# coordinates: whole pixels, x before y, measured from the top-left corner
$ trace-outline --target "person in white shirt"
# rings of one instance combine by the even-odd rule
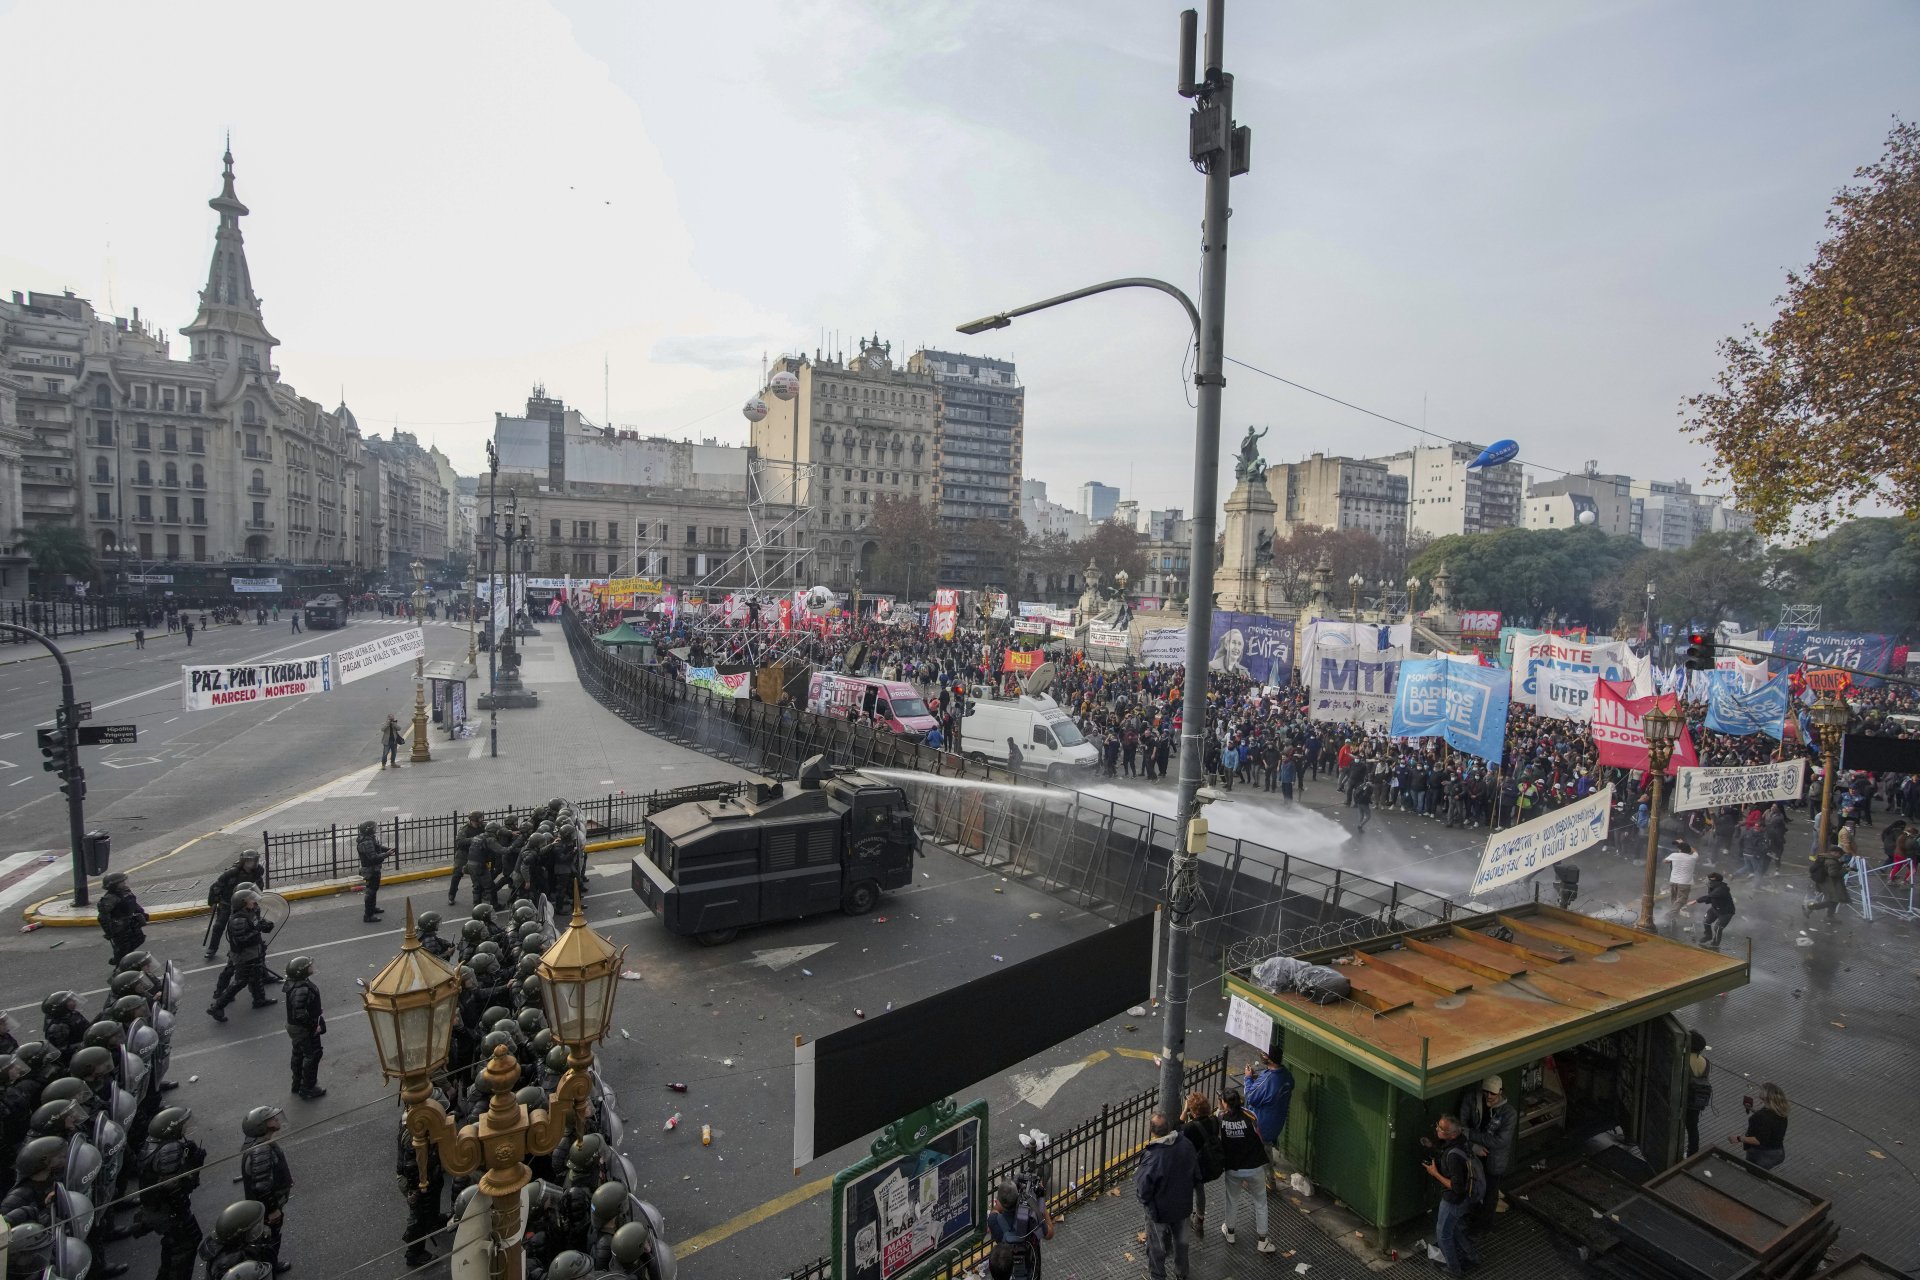
[[[1699,857],[1686,839],[1675,840],[1674,850],[1664,860],[1670,864],[1668,889],[1671,903],[1678,909],[1683,910],[1690,899]]]

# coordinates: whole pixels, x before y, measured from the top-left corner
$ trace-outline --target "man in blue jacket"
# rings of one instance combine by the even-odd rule
[[[1135,1195],[1145,1211],[1149,1277],[1153,1280],[1166,1280],[1167,1254],[1172,1251],[1176,1280],[1187,1280],[1189,1273],[1189,1245],[1187,1231],[1193,1209],[1193,1192],[1198,1173],[1197,1149],[1158,1111],[1150,1117],[1149,1139],[1142,1153],[1134,1182]]]
[[[1243,1090],[1246,1106],[1255,1116],[1261,1135],[1271,1148],[1275,1157],[1279,1158],[1282,1135],[1288,1116],[1295,1080],[1290,1071],[1268,1054],[1262,1054],[1259,1063],[1249,1063],[1244,1070],[1245,1085]]]

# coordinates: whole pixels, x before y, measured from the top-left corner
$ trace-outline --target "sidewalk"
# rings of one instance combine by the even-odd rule
[[[55,637],[53,642],[68,656],[93,650],[136,643],[132,628],[115,628],[76,636],[70,635]],[[0,668],[20,662],[49,659],[50,655],[44,646],[32,641],[0,643]],[[163,624],[158,628],[147,629],[148,648],[159,648],[171,644],[186,652],[184,633],[178,632],[168,635]],[[230,624],[213,624],[204,630],[196,626],[196,634],[223,629]]]

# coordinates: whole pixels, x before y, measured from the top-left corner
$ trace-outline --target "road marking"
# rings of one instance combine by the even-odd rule
[[[179,716],[175,716],[170,718],[163,722],[163,724],[169,724],[173,723],[179,719]]]
[[[0,912],[8,909],[18,902],[31,899],[44,892],[42,887],[70,869],[70,862],[61,859],[62,850],[40,850],[11,855],[0,863]]]
[[[1061,1088],[1089,1067],[1108,1058],[1109,1052],[1098,1049],[1076,1062],[1034,1072],[1016,1072],[1009,1075],[1009,1082],[1017,1097],[1039,1109],[1044,1109]]]
[[[0,741],[9,740],[20,735],[19,730],[0,734]]]
[[[828,949],[836,943],[823,943],[754,951],[753,957],[740,963],[751,966],[761,966],[771,971],[777,971]]]
[[[9,784],[9,787],[21,785],[21,784],[31,780],[31,775],[21,778]]]
[[[485,754],[489,742],[488,738],[476,735],[475,739],[469,751],[468,760],[477,760]]]
[[[673,1249],[675,1259],[683,1259],[807,1201],[830,1189],[833,1183],[833,1176],[827,1176],[801,1186],[752,1208],[684,1241]]]

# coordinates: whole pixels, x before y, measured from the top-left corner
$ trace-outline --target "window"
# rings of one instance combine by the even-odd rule
[[[99,492],[96,496],[96,518],[103,519],[112,519],[111,500],[111,495]]]
[[[133,389],[133,403],[135,407],[148,407],[148,388],[144,385],[136,385]]]
[[[165,520],[170,523],[178,523],[180,518],[179,509],[179,500],[177,496],[167,495],[164,499]]]
[[[170,460],[164,464],[163,477],[164,483],[171,487],[178,487],[178,472],[176,464]]]
[[[202,391],[188,391],[188,411],[197,413],[202,410]],[[194,434],[196,442],[200,434],[196,431]]]
[[[151,496],[142,494],[136,497],[136,518],[143,521],[148,521],[152,519]]]
[[[751,544],[750,530],[746,527],[739,530],[740,536],[740,545],[745,548]]]
[[[698,573],[697,564],[699,559],[695,556],[686,556],[686,575],[690,578],[697,577]]]
[[[138,536],[139,555],[144,559],[151,559],[153,555],[153,542],[151,533],[142,531]]]
[[[207,558],[207,541],[205,535],[195,535],[193,539],[193,559],[198,562],[205,562]]]
[[[189,452],[205,454],[205,441],[203,431],[197,428],[190,431]]]
[[[657,537],[659,541],[664,542],[669,538],[669,525],[664,519],[658,523],[658,530]]]
[[[163,389],[160,394],[161,408],[165,411],[172,412],[175,408],[175,392],[171,389]]]
[[[166,558],[170,560],[179,560],[181,552],[181,545],[180,534],[166,534]]]
[[[205,488],[204,468],[202,464],[194,463],[191,468],[189,484],[191,488],[200,489]]]
[[[619,572],[619,557],[617,553],[609,553],[607,556],[607,573],[610,578]]]
[[[266,504],[262,502],[253,502],[251,506],[252,512],[251,524],[256,527],[264,527],[266,522]]]
[[[686,544],[690,546],[697,545],[698,539],[698,534],[697,527],[689,524],[686,528]],[[689,572],[693,572],[690,568]]]
[[[150,447],[149,425],[145,423],[136,424],[134,447],[143,449]]]
[[[258,422],[256,404],[250,399],[243,402],[242,423],[252,424]]]
[[[557,539],[561,537],[561,521],[556,518],[550,518],[550,538]]]
[[[163,442],[162,447],[167,450],[176,450],[178,446],[176,430],[171,426],[164,426],[163,431]]]
[[[146,460],[142,459],[137,462],[135,484],[150,485],[152,481],[150,466]]]
[[[46,378],[45,383],[46,389],[49,393],[58,394],[62,392],[64,384],[63,379],[51,378]]]
[[[607,525],[607,541],[616,543],[620,541],[619,528],[619,523],[616,521],[609,521]]]
[[[111,419],[102,418],[95,420],[97,443],[104,446],[110,446],[114,444],[114,431]]]
[[[194,497],[192,501],[192,522],[196,524],[204,524],[206,520],[205,498]]]
[[[93,478],[96,483],[110,483],[109,465],[107,459],[103,456],[97,456],[95,460]]]
[[[256,493],[264,493],[267,487],[263,469],[255,468],[251,472],[250,491]]]
[[[93,402],[96,407],[111,407],[111,388],[109,383],[102,382],[95,385]]]

